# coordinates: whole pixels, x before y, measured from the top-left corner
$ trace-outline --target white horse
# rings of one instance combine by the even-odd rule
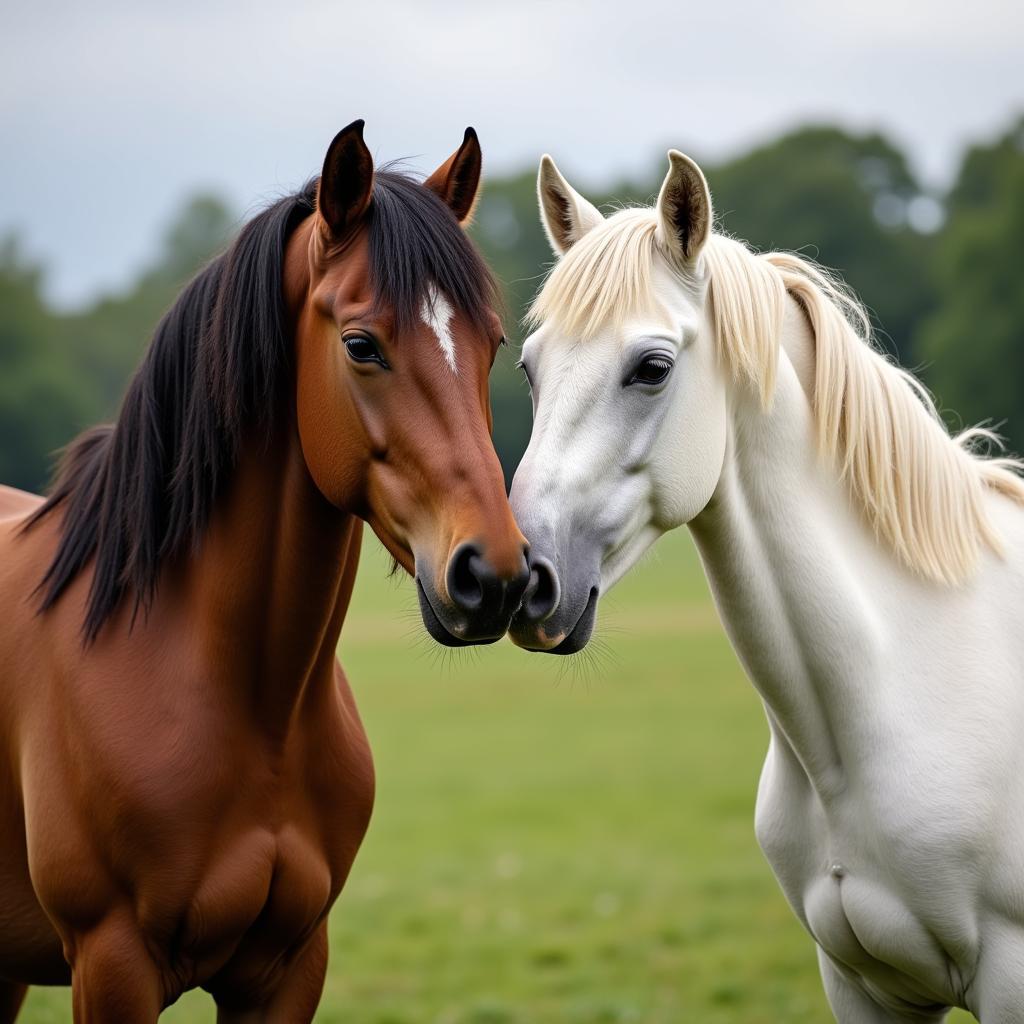
[[[543,223],[559,259],[531,310],[536,332],[524,343],[523,362],[534,397],[534,433],[511,490],[514,512],[531,545],[532,584],[511,634],[525,648],[570,654],[584,646],[592,630],[598,599],[664,531],[687,524],[696,540],[724,626],[766,708],[771,738],[757,798],[756,834],[791,906],[816,943],[826,995],[840,1024],[941,1021],[951,1005],[969,1009],[985,1023],[1024,1022],[1024,488],[1017,464],[977,454],[978,431],[950,438],[920,385],[872,348],[862,307],[822,271],[793,254],[755,255],[744,245],[712,232],[711,198],[699,167],[675,150],[656,207],[603,214],[573,190],[546,156],[539,171]]]

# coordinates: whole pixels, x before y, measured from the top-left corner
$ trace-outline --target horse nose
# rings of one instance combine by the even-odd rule
[[[530,577],[523,597],[520,614],[530,624],[540,624],[549,618],[558,606],[560,598],[560,587],[558,575],[552,563],[542,556],[531,555],[529,559]]]
[[[530,574],[525,549],[520,558],[521,564],[509,575],[501,576],[485,555],[478,544],[468,541],[459,545],[451,556],[446,574],[446,583],[450,599],[457,608],[466,613],[472,614],[485,608],[500,609],[511,615],[518,606],[530,578]]]

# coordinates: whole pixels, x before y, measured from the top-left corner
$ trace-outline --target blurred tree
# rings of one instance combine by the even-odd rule
[[[9,237],[0,244],[0,421],[0,481],[23,489],[38,490],[44,482],[51,453],[62,445],[86,422],[91,396],[89,385],[74,373],[66,352],[62,350],[59,322],[47,309],[41,295],[42,269],[26,260],[14,237]]]
[[[167,230],[158,258],[123,295],[103,297],[82,313],[64,316],[52,312],[43,300],[43,270],[25,259],[12,237],[0,245],[0,482],[37,490],[44,486],[53,454],[85,426],[114,415],[131,373],[146,346],[157,321],[189,276],[228,241],[235,221],[228,207],[214,196],[197,196],[188,202]]]
[[[1024,115],[1010,127],[1007,132],[990,144],[974,146],[965,153],[957,178],[948,196],[947,207],[951,217],[985,209],[990,209],[999,198],[1007,194],[1012,186],[1010,179],[1014,177],[1024,156]]]
[[[935,243],[913,228],[914,217],[923,220],[933,211],[929,227],[937,227],[941,215],[934,201],[924,197],[903,153],[879,134],[853,135],[833,127],[812,127],[793,132],[730,163],[711,169],[709,176],[720,226],[763,251],[778,249],[803,252],[838,272],[872,310],[881,341],[907,366],[916,360],[910,341],[933,300],[927,255]]]
[[[236,215],[219,196],[200,193],[187,201],[164,235],[160,259],[143,279],[143,283],[160,281],[175,292],[203,265],[230,242],[238,225]]]
[[[998,427],[1016,451],[1024,451],[1024,292],[1020,281],[1024,250],[1024,118],[992,145],[975,147],[967,153],[949,199],[950,219],[941,237],[935,272],[941,303],[922,328],[919,343],[920,355],[928,361],[926,376],[942,407],[955,413],[954,427],[989,421]]]
[[[123,294],[100,297],[88,310],[65,319],[65,328],[78,371],[93,382],[100,400],[95,413],[98,418],[110,418],[115,414],[128,379],[138,362],[161,315],[173,302],[184,283],[208,260],[227,245],[236,226],[236,218],[228,205],[215,195],[200,194],[188,200],[166,229],[157,258]]]

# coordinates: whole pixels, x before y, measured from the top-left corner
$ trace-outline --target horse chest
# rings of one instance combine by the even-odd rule
[[[327,913],[342,884],[349,865],[347,859],[322,844],[306,831],[288,826],[275,835],[259,831],[240,839],[227,853],[210,864],[183,917],[179,961],[171,966],[187,985],[200,984],[222,991],[252,992],[272,988],[291,956],[300,949]]]
[[[792,908],[823,951],[876,998],[900,1006],[957,1005],[962,999],[966,980],[960,970],[977,956],[964,927],[954,931],[935,925],[937,916],[927,910],[935,906],[935,887],[942,891],[942,908],[951,918],[956,896],[925,870],[916,871],[914,863],[900,862],[900,852],[887,842],[884,831],[874,828],[863,808],[840,804],[838,813],[826,812],[804,775],[774,749],[769,754],[758,795],[756,823],[759,842]]]
[[[275,784],[267,780],[248,789],[223,829],[185,905],[179,911],[177,932],[181,937],[176,961],[168,965],[183,987],[200,984],[215,992],[245,996],[273,989],[287,965],[323,921],[345,881],[367,824],[373,783],[355,770],[362,760],[328,755],[324,748],[324,762],[312,773],[295,772]]]

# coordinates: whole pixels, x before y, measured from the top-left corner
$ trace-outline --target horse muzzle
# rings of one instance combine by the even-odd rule
[[[454,647],[495,643],[508,631],[513,616],[520,606],[530,578],[530,572],[525,552],[520,557],[520,564],[503,573],[494,566],[481,545],[469,540],[458,545],[451,555],[443,577],[443,595],[433,581],[433,574],[421,571],[417,564],[416,583],[421,613],[425,627],[433,639],[444,645]]]
[[[599,585],[563,587],[558,573],[553,563],[543,555],[530,555],[530,578],[521,605],[510,626],[510,637],[516,645],[529,651],[565,655],[577,653],[589,642],[594,629],[599,593]]]

